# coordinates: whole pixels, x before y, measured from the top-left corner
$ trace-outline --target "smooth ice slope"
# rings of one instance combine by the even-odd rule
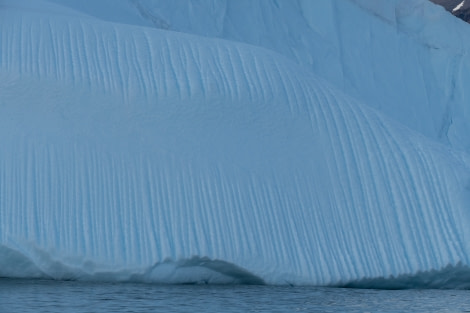
[[[164,31],[103,22],[93,18],[39,12],[11,3],[0,8],[0,268],[0,276],[69,279],[131,280],[159,282],[236,282],[249,283],[338,285],[365,279],[405,275],[457,266],[466,272],[469,264],[468,205],[470,201],[470,172],[468,156],[438,145],[360,104],[281,55],[252,46]]]
[[[68,0],[52,0],[103,19],[116,21],[118,16],[123,22],[236,41],[257,45],[280,53],[314,72],[342,90],[381,112],[430,138],[470,152],[470,112],[467,105],[470,101],[470,95],[467,87],[470,83],[469,40],[470,26],[428,0],[299,0],[285,1],[263,0],[208,0],[200,1],[178,0],[115,0],[111,6],[108,0],[82,1]],[[128,7],[125,16],[121,7]]]

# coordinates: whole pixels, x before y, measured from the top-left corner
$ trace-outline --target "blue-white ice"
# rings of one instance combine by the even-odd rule
[[[248,283],[336,285],[360,280],[437,271],[454,267],[466,273],[470,260],[469,236],[470,170],[469,156],[398,123],[401,119],[379,112],[346,94],[334,80],[326,81],[322,71],[305,65],[282,52],[236,42],[144,27],[131,16],[124,23],[111,23],[96,10],[94,16],[48,2],[11,0],[0,5],[0,263],[0,276],[98,280],[129,280],[176,283],[185,282],[243,282]],[[410,36],[394,43],[401,49],[415,53]],[[367,65],[362,73],[374,75],[384,70],[379,63],[372,69]],[[357,18],[368,18],[373,30],[378,16],[362,12]],[[346,7],[360,3],[371,6],[372,1],[344,1]],[[409,62],[416,70],[429,70],[426,64]],[[436,12],[435,6],[422,3],[423,12]],[[258,3],[272,10],[277,1],[266,1]],[[425,74],[417,84],[427,83]],[[343,69],[355,64],[342,62]],[[334,1],[337,10],[344,7]]]
[[[118,16],[123,23],[153,27],[246,43],[267,48],[277,52],[304,66],[363,103],[380,111],[410,128],[440,142],[470,152],[470,114],[466,104],[470,102],[469,83],[470,62],[468,57],[470,28],[465,22],[455,18],[441,7],[426,0],[299,0],[285,1],[263,0],[207,0],[194,2],[186,0],[126,0],[112,1],[115,5],[108,5],[111,0],[93,1],[93,6],[86,1],[66,0],[51,0],[56,3],[62,3],[80,11],[108,21],[116,21]]]

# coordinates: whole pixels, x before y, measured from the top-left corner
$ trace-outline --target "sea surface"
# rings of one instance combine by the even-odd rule
[[[385,290],[312,287],[266,286],[251,286],[177,285],[161,285],[126,283],[98,283],[67,281],[27,280],[0,279],[0,312],[52,312],[66,313],[71,312],[344,312],[470,312],[470,290]]]

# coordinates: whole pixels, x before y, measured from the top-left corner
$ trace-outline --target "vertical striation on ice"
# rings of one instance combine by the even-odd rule
[[[85,279],[117,277],[120,281],[149,272],[149,281],[171,281],[174,266],[191,263],[204,273],[223,272],[275,284],[338,284],[361,279],[405,275],[469,263],[468,214],[470,172],[468,156],[439,145],[359,103],[285,57],[265,49],[232,42],[146,28],[101,22],[93,19],[2,9],[0,41],[0,212],[0,275]],[[11,265],[20,260],[26,272]]]

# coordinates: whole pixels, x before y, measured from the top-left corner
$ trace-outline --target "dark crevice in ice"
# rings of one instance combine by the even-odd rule
[[[383,277],[363,279],[349,282],[343,284],[339,284],[335,287],[370,289],[384,289],[389,290],[412,289],[470,289],[470,267],[460,264],[455,265],[449,265],[439,270],[424,271],[420,271],[415,274],[407,274],[385,278]]]

